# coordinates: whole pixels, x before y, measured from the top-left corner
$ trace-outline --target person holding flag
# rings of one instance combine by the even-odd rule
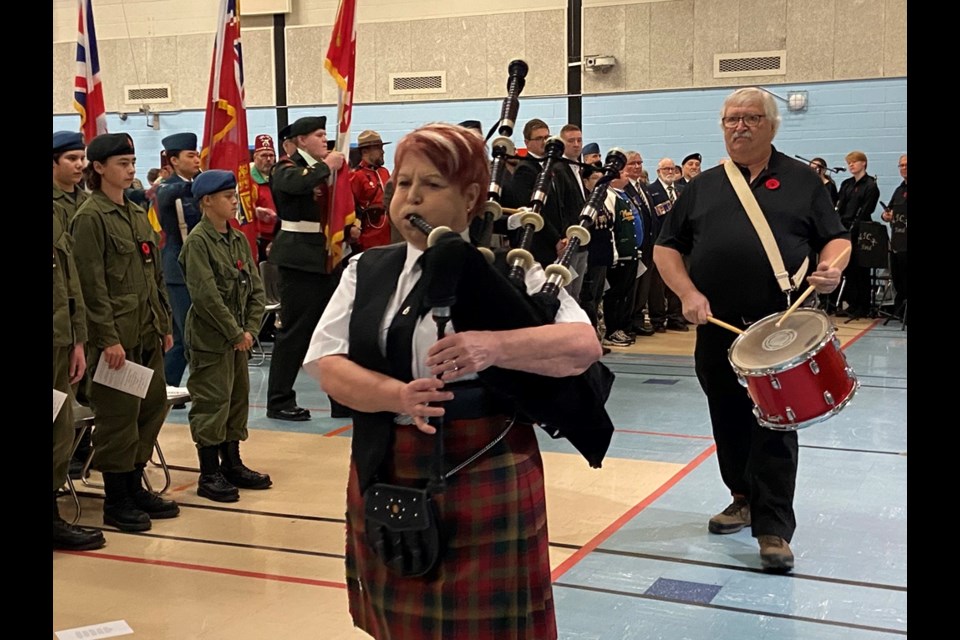
[[[271,248],[270,262],[277,265],[280,278],[279,294],[284,321],[276,336],[272,357],[268,385],[267,418],[302,422],[310,419],[310,411],[297,405],[294,384],[307,351],[312,334],[338,283],[338,276],[329,258],[331,253],[326,231],[330,223],[329,192],[332,173],[344,167],[345,157],[341,152],[327,150],[326,116],[311,116],[298,119],[291,126],[291,135],[298,149],[275,165],[271,175],[270,184],[281,225]],[[352,193],[348,187],[345,194],[352,200]]]

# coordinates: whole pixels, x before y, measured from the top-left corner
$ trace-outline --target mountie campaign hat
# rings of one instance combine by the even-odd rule
[[[290,127],[290,137],[310,134],[320,129],[326,129],[326,116],[307,116],[296,120]]]
[[[589,143],[583,147],[582,151],[582,155],[585,156],[593,154],[600,154],[600,148],[598,143]]]
[[[370,130],[364,130],[359,134],[357,148],[362,148],[368,146],[372,146],[390,144],[389,142],[383,142],[381,136],[376,131]]]
[[[103,134],[94,138],[87,147],[86,152],[86,156],[89,162],[103,162],[110,157],[118,155],[130,155],[135,154],[135,148],[131,137],[127,134],[123,133],[117,134]]]
[[[83,141],[82,135],[78,132],[64,131],[58,131],[53,133],[53,147],[52,151],[55,153],[76,150],[83,150],[86,146]]]
[[[236,178],[231,171],[219,170],[210,170],[199,173],[193,181],[191,185],[191,192],[194,198],[198,200],[206,195],[236,188],[237,184]]]
[[[697,160],[698,162],[702,162],[701,154],[697,153],[693,153],[685,157],[681,163],[681,166],[686,164],[690,160]]]
[[[198,147],[197,142],[197,135],[193,133],[180,133],[173,134],[162,139],[162,144],[164,149],[169,152],[176,152],[188,150],[196,151]]]
[[[271,151],[275,153],[275,149],[273,139],[269,134],[260,134],[256,136],[253,151],[255,153],[259,151]]]

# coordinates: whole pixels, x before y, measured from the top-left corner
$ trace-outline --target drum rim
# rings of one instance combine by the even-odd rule
[[[734,362],[733,353],[736,348],[745,338],[748,332],[738,335],[728,350],[728,361],[737,373],[749,377],[760,377],[783,372],[796,367],[819,353],[827,344],[836,338],[836,328],[826,314],[818,309],[809,308],[797,310],[813,311],[826,317],[828,330],[825,336],[812,348],[784,362],[761,369],[743,369]],[[756,325],[776,316],[784,315],[783,310],[764,317],[754,323]],[[839,343],[836,349],[841,350]]]
[[[834,407],[822,415],[797,423],[784,424],[771,422],[757,416],[758,423],[763,427],[774,431],[787,432],[795,431],[806,428],[829,419],[833,417],[848,405],[856,394],[860,387],[860,382],[851,368],[847,365],[846,370],[853,380],[854,384],[848,396],[842,401]]]

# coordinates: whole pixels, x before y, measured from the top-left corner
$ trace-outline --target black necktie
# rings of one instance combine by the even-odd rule
[[[405,382],[413,379],[413,374],[411,369],[413,336],[417,326],[425,311],[421,308],[426,288],[426,279],[422,273],[419,278],[399,308],[387,331],[386,355],[391,367],[391,371],[394,377]],[[422,265],[422,255],[417,261],[415,269]]]

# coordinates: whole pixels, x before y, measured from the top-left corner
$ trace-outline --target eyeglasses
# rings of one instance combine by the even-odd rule
[[[903,164],[898,164],[898,168],[907,168],[907,164],[905,163],[901,163]]]
[[[544,142],[550,138],[549,134],[544,136],[540,136],[529,139],[529,141],[538,142]]]
[[[626,163],[628,166],[633,165],[642,165],[644,161],[640,160],[636,160],[634,161],[630,161]]]
[[[671,173],[675,172],[677,168],[675,167],[665,167],[657,169],[658,172],[664,172]]]
[[[745,126],[752,128],[758,126],[761,120],[766,115],[760,114],[748,114],[750,115],[738,116],[726,116],[721,119],[723,126],[728,129],[735,129],[742,120]]]

